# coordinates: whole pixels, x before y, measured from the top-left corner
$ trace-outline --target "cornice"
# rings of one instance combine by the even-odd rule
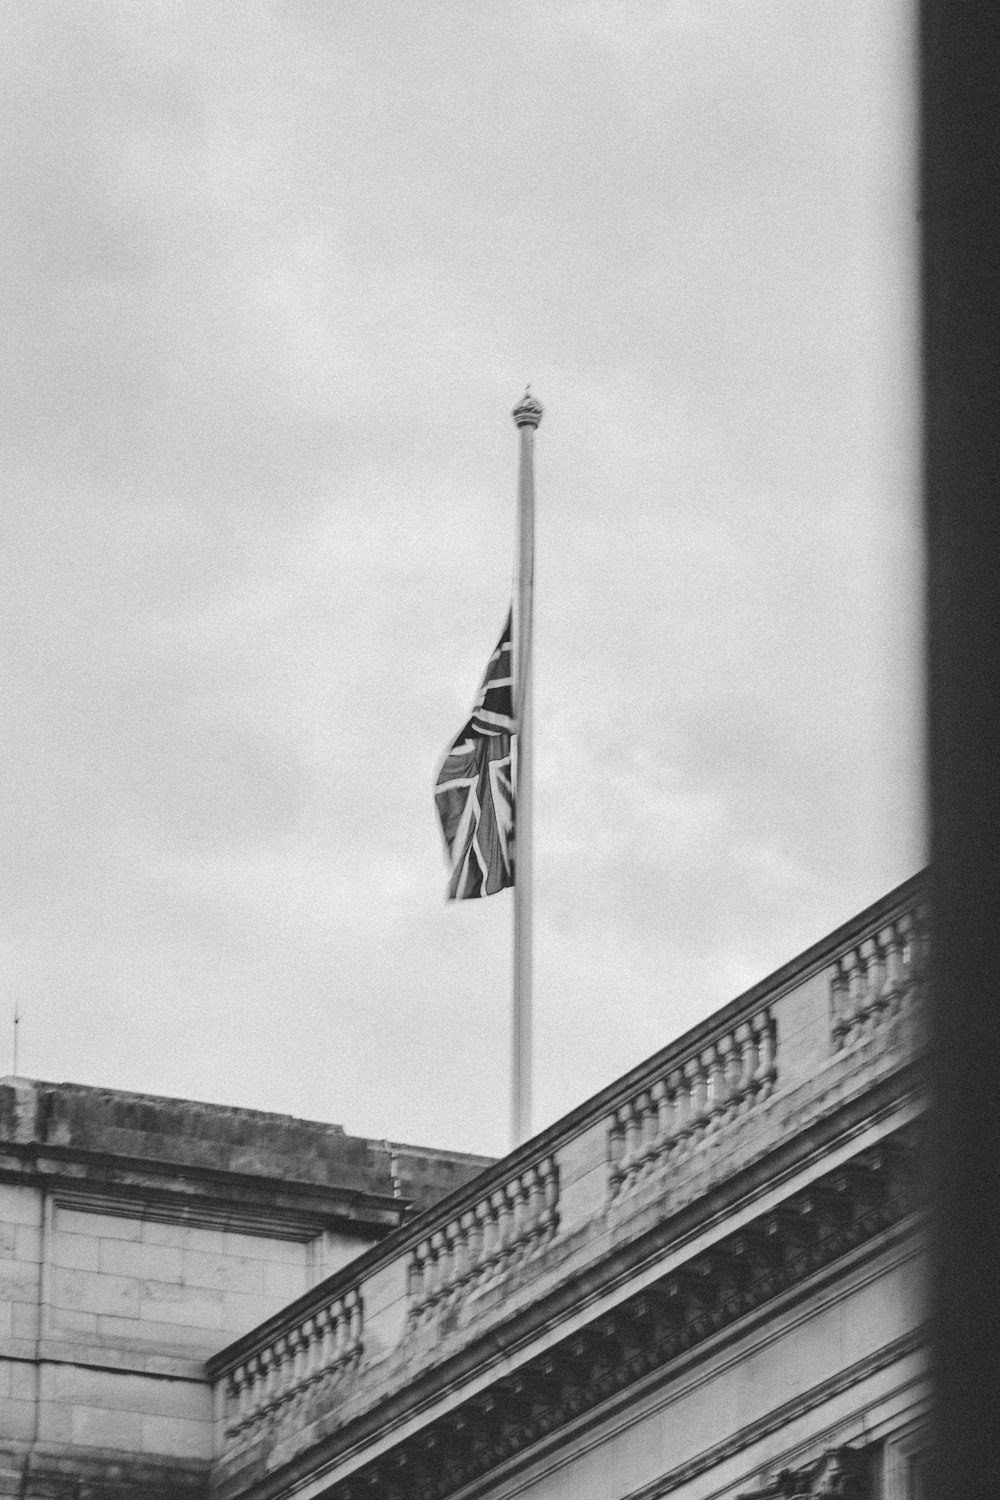
[[[292,1239],[327,1228],[364,1229],[384,1236],[397,1227],[410,1208],[409,1200],[355,1189],[264,1177],[194,1164],[179,1164],[153,1158],[128,1157],[70,1146],[0,1141],[0,1182],[39,1188],[72,1206],[114,1215],[136,1214],[169,1222],[184,1221],[212,1228],[222,1221],[231,1228],[241,1216],[247,1223],[280,1233],[280,1225],[289,1224]]]
[[[781,1431],[803,1416],[823,1406],[842,1392],[854,1389],[873,1375],[930,1348],[930,1328],[926,1325],[921,1325],[840,1371],[730,1435],[724,1440],[638,1489],[629,1492],[622,1500],[663,1500],[679,1488],[776,1432]],[[845,1421],[841,1418],[833,1429],[812,1434],[812,1442],[832,1446],[835,1436],[843,1431]],[[865,1422],[868,1408],[853,1409],[851,1426]],[[926,1388],[929,1378],[925,1370],[913,1380]]]
[[[208,1500],[208,1462],[204,1460],[137,1454],[133,1451],[35,1442],[24,1456],[19,1495],[44,1496],[49,1500],[121,1500],[130,1500],[139,1494],[146,1500]]]

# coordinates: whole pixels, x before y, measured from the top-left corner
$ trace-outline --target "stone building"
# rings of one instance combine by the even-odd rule
[[[921,1499],[929,1391],[923,1283],[921,997],[927,938],[922,877],[914,878],[499,1162],[354,1140],[332,1127],[267,1115],[15,1080],[4,1085],[0,1168],[10,1325],[2,1324],[1,1494],[57,1497],[212,1496],[219,1500],[661,1500]]]

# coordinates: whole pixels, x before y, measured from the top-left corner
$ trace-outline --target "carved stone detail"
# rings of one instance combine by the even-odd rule
[[[899,1221],[918,1205],[918,1177],[911,1164],[921,1148],[917,1122],[865,1151],[777,1207],[470,1398],[328,1491],[329,1500],[355,1500],[377,1494],[382,1500],[442,1500],[578,1416],[657,1369]],[[738,1500],[868,1500],[861,1450],[832,1448],[804,1467],[782,1471],[767,1486]]]
[[[675,1060],[658,1080],[618,1107],[608,1122],[608,1197],[615,1202],[639,1186],[672,1170],[698,1149],[705,1139],[748,1113],[772,1094],[777,1076],[777,1026],[768,1006],[764,1007],[680,1063]]]
[[[876,1032],[893,1031],[908,1013],[918,1009],[921,1002],[928,954],[927,910],[919,906],[903,913],[839,956],[835,962],[830,982],[831,1039],[833,1050],[837,1051],[870,1037]]]
[[[426,1324],[505,1273],[522,1265],[541,1251],[558,1232],[559,1183],[555,1155],[548,1155],[531,1165],[422,1240],[411,1253],[408,1266],[408,1316],[411,1324]]]
[[[867,1471],[864,1450],[842,1446],[825,1450],[820,1456],[804,1466],[780,1470],[766,1485],[754,1490],[741,1492],[735,1500],[868,1500]]]

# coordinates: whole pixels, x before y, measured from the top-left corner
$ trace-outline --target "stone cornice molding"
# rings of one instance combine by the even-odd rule
[[[930,1377],[928,1369],[931,1332],[929,1325],[923,1324],[854,1364],[846,1366],[834,1376],[809,1389],[766,1415],[728,1435],[724,1440],[638,1489],[629,1492],[621,1500],[663,1500],[684,1485],[812,1411],[823,1406],[834,1397],[868,1379],[871,1375],[917,1355],[921,1355],[924,1367],[919,1375],[910,1378],[925,1390],[924,1403],[929,1402]],[[863,1407],[852,1412],[851,1425],[863,1430],[869,1408]],[[842,1434],[843,1422],[838,1422],[833,1430],[818,1435],[817,1441],[831,1441]]]
[[[20,1495],[43,1496],[48,1500],[79,1500],[84,1494],[90,1500],[126,1500],[141,1495],[144,1500],[207,1500],[209,1461],[177,1457],[161,1458],[113,1448],[100,1448],[36,1442],[24,1459]]]
[[[192,1164],[182,1165],[150,1158],[131,1158],[75,1147],[0,1141],[0,1182],[39,1187],[66,1205],[111,1215],[136,1216],[176,1223],[178,1217],[201,1226],[237,1228],[238,1218],[266,1233],[287,1222],[291,1238],[306,1238],[325,1229],[362,1230],[382,1236],[397,1228],[409,1211],[409,1200],[364,1191],[235,1172]]]

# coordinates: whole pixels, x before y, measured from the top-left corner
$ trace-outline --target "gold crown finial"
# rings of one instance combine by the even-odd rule
[[[530,385],[528,385],[519,403],[513,408],[512,416],[518,428],[529,426],[536,429],[541,420],[543,413],[542,405],[530,391]]]

